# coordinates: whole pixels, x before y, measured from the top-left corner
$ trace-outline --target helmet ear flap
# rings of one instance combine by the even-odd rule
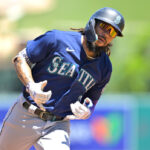
[[[95,19],[90,19],[85,28],[85,34],[89,42],[93,42],[97,40],[98,38],[98,37],[95,31],[95,23],[96,23]]]

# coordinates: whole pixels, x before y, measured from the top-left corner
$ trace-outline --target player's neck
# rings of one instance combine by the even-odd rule
[[[83,48],[86,54],[88,59],[95,59],[96,57],[94,52],[89,50],[89,48],[87,46],[86,41],[87,43],[85,36],[82,36],[82,41],[81,39],[83,47]]]

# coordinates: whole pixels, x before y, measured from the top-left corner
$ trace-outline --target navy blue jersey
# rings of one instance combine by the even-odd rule
[[[102,90],[109,80],[111,75],[112,69],[111,63],[108,57],[104,51],[101,56],[91,60],[87,59],[87,57],[82,45],[81,40],[82,35],[78,32],[66,31],[53,30],[49,31],[33,40],[28,41],[26,49],[29,60],[35,65],[32,69],[32,73],[34,81],[38,82],[46,80],[49,82],[44,89],[44,91],[52,90],[52,96],[48,102],[44,106],[46,110],[52,112],[56,115],[65,116],[72,113],[70,109],[70,104],[75,102],[79,99],[83,104],[83,99],[86,97],[90,97],[94,104],[93,109],[96,104],[101,94]],[[24,86],[23,94],[26,99],[32,104],[36,105],[30,96],[26,91]]]

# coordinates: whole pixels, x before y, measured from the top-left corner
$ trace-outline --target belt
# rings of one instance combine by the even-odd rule
[[[33,112],[33,113],[39,117],[41,119],[45,121],[49,121],[47,120],[52,121],[60,121],[64,119],[64,117],[57,116],[49,112],[43,111],[37,107]],[[28,110],[30,109],[28,108],[32,107],[30,106],[34,104],[30,104],[30,103],[26,101],[23,103],[23,107]]]

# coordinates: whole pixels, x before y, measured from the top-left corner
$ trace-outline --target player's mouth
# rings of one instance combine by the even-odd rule
[[[107,43],[106,38],[103,36],[98,36],[98,39],[99,41],[104,43],[105,45]]]
[[[100,36],[99,35],[98,39],[103,42],[105,42],[106,41],[104,37]]]

